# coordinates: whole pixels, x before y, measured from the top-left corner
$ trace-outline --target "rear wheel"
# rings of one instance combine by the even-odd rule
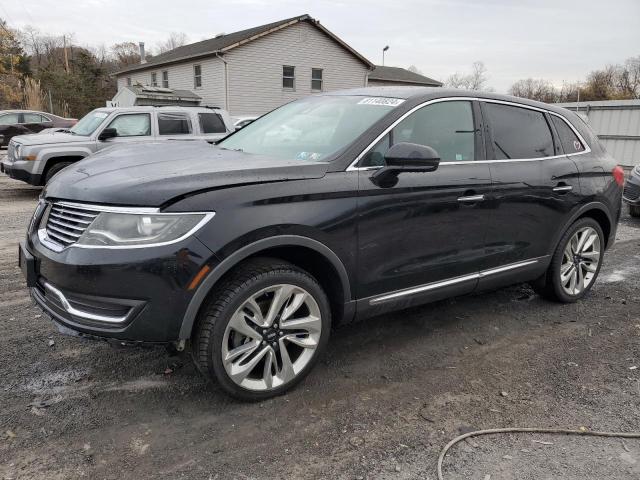
[[[634,205],[629,205],[629,212],[632,217],[640,217],[640,206]]]
[[[240,267],[212,293],[210,302],[201,314],[193,344],[194,359],[201,370],[219,383],[227,393],[242,400],[261,400],[281,394],[292,388],[308,374],[325,348],[328,340],[331,320],[329,302],[323,290],[312,276],[291,264],[280,260],[263,258],[251,260]]]
[[[600,226],[593,218],[582,218],[575,222],[562,237],[552,258],[547,272],[533,284],[534,289],[543,296],[549,299],[566,303],[574,302],[583,297],[592,287],[600,271],[604,250],[604,236]]]
[[[49,182],[53,176],[59,172],[63,169],[72,164],[72,162],[61,162],[55,164],[48,169],[45,175],[44,182],[45,184]]]

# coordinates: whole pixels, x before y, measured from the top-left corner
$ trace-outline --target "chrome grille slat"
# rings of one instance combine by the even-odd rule
[[[629,200],[635,200],[639,198],[640,198],[640,186],[637,185],[629,182],[626,183],[623,193],[623,196]]]
[[[78,233],[64,230],[54,225],[48,225],[48,229],[49,228],[63,235],[68,236],[75,239],[79,238],[82,234],[83,233],[82,231]]]
[[[57,220],[54,218],[50,218],[49,221],[54,224],[61,227],[69,229],[77,230],[83,232],[87,226],[83,227],[79,227],[76,225],[72,225],[74,224],[67,223],[61,220]]]
[[[56,244],[61,248],[67,247],[73,244],[82,236],[86,229],[100,213],[98,210],[93,210],[90,208],[83,208],[64,204],[52,203],[47,216],[45,229],[50,241]]]
[[[90,224],[93,220],[86,220],[74,219],[76,218],[71,219],[69,216],[65,216],[52,210],[49,215],[66,221],[71,221],[77,223],[79,223],[85,225],[85,226]]]

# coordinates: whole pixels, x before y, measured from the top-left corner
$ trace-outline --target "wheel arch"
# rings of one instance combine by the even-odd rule
[[[259,240],[239,249],[227,257],[210,272],[201,283],[190,301],[182,320],[179,336],[179,340],[185,340],[190,338],[199,313],[212,289],[232,270],[242,262],[250,258],[261,256],[268,256],[285,260],[306,270],[315,277],[326,292],[329,298],[334,318],[347,317],[356,312],[350,310],[356,305],[352,300],[351,286],[346,268],[338,256],[329,247],[318,241],[307,237],[292,235],[283,235]]]
[[[553,251],[549,253],[553,255],[558,243],[567,230],[569,229],[574,222],[581,218],[589,217],[598,222],[603,231],[606,249],[610,246],[610,237],[614,224],[611,214],[607,206],[599,202],[592,202],[584,205],[575,212],[573,214],[560,231],[556,235],[552,244]]]

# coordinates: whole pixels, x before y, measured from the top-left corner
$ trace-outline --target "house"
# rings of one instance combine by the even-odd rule
[[[368,76],[368,86],[395,86],[399,85],[412,86],[442,87],[443,83],[430,78],[403,68],[376,65],[374,69]]]
[[[307,14],[296,17],[186,45],[153,57],[147,62],[130,66],[116,73],[118,90],[137,84],[192,91],[202,99],[202,105],[224,107],[235,116],[262,114],[290,101],[318,92],[366,86],[368,72],[374,68],[372,63]]]
[[[233,33],[218,35],[214,38],[183,46],[153,57],[146,61],[141,47],[142,63],[129,66],[115,74],[119,91],[137,85],[191,91],[200,98],[203,106],[223,107],[235,116],[263,114],[285,103],[315,93],[374,85],[424,85],[441,86],[439,82],[400,68],[376,66],[308,14],[295,17]]]
[[[107,106],[112,107],[151,106],[151,105],[160,106],[178,105],[183,106],[198,106],[201,102],[202,98],[188,90],[178,90],[153,86],[137,84],[120,88],[112,100],[107,102]]]

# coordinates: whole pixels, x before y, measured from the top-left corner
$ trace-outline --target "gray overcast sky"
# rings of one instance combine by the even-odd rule
[[[414,64],[426,75],[440,80],[457,71],[467,71],[475,60],[482,60],[488,69],[489,85],[503,93],[516,80],[529,77],[545,78],[560,86],[563,81],[579,81],[590,71],[640,54],[640,0],[485,0],[481,1],[461,0],[384,1],[378,0],[341,1],[337,0],[317,1],[309,4],[290,0],[191,0],[187,1],[143,0],[0,0],[0,14],[13,26],[33,25],[43,32],[73,34],[76,42],[85,45],[113,44],[124,41],[145,41],[148,48],[167,37],[170,31],[184,31],[192,42],[209,38],[220,32],[230,32],[305,13],[309,13],[374,63],[380,63],[382,46],[389,44],[385,64],[404,67]]]

